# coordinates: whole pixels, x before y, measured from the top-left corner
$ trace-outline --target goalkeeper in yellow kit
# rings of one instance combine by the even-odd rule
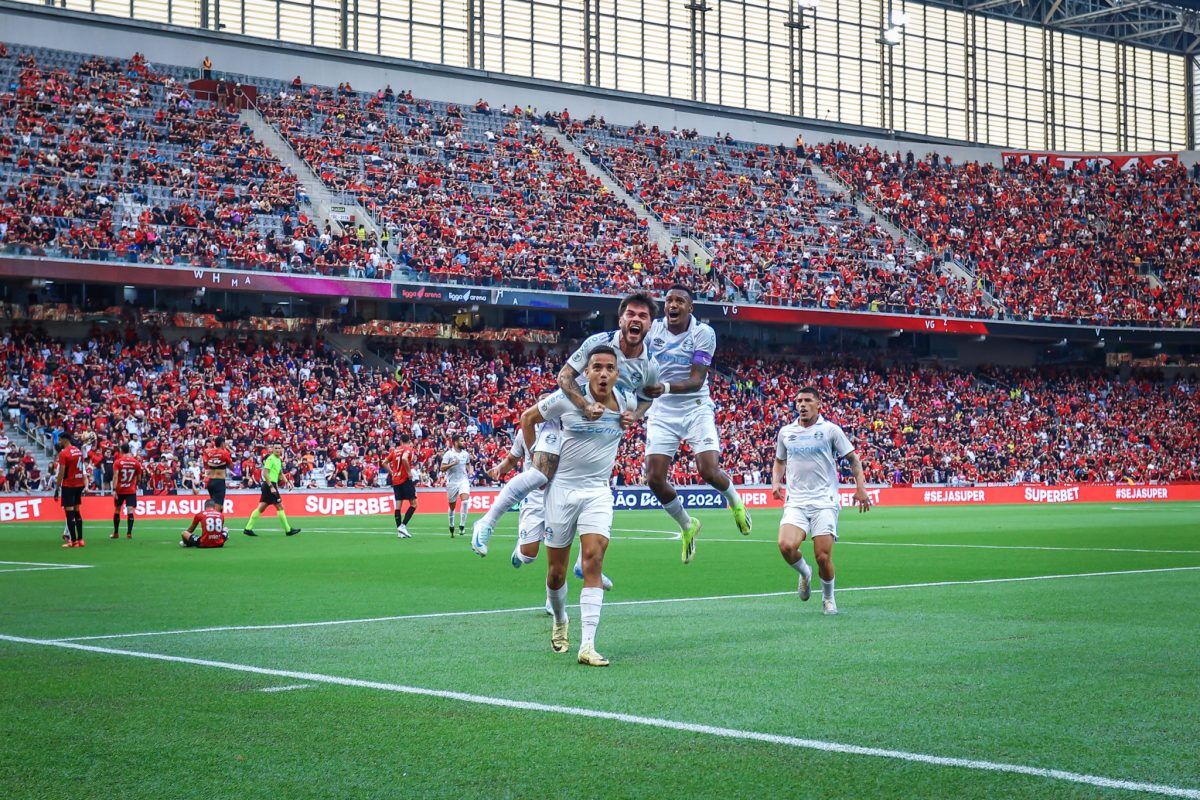
[[[283,468],[282,456],[282,446],[277,444],[273,446],[263,465],[263,479],[259,504],[252,513],[243,532],[246,536],[255,536],[254,527],[259,517],[269,506],[274,505],[277,510],[277,517],[285,535],[292,536],[301,532],[301,528],[291,528],[284,509],[281,495],[278,486]]]

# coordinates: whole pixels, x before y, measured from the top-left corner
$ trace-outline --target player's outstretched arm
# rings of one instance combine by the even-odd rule
[[[861,461],[857,453],[852,451],[846,457],[850,465],[852,474],[855,482],[855,491],[853,499],[856,505],[858,505],[861,513],[869,511],[871,507],[871,502],[870,497],[865,487],[865,476]]]

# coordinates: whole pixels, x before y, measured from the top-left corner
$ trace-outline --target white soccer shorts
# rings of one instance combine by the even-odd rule
[[[518,528],[518,545],[522,546],[527,544],[544,541],[546,535],[545,528],[544,490],[537,490],[529,495],[520,505]]]
[[[613,498],[611,490],[606,487],[583,489],[564,488],[553,482],[546,491],[545,512],[545,542],[549,547],[562,548],[569,547],[577,534],[598,534],[610,538],[613,516]]]
[[[804,531],[810,539],[822,535],[831,535],[837,542],[837,524],[840,508],[795,507],[789,506],[784,509],[780,525],[792,525]]]
[[[464,481],[452,484],[448,484],[446,488],[448,503],[453,506],[461,494],[465,502],[471,492],[471,487],[468,481]]]
[[[646,432],[646,455],[665,455],[673,459],[676,455],[681,441],[686,441],[694,454],[712,451],[721,452],[720,438],[716,427],[714,409],[708,405],[694,409],[682,418],[666,417],[652,413],[647,421]]]

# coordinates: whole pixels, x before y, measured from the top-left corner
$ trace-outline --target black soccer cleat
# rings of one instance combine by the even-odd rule
[[[302,529],[300,528],[292,528],[287,531],[285,535],[290,537],[296,535],[300,533]]]
[[[253,531],[249,529],[244,529],[242,534],[253,537],[257,536],[257,534]]]

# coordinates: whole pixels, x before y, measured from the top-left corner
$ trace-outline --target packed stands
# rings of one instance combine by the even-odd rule
[[[296,180],[240,122],[234,110],[194,99],[181,69],[152,67],[138,54],[124,61],[36,48],[11,47],[9,57],[0,59],[0,247],[6,252],[134,263],[183,264],[322,274],[365,274],[371,263],[371,249],[353,233],[337,234],[328,226],[321,230],[310,217]]]
[[[1014,161],[1002,166],[972,162],[959,165],[935,154],[925,159],[863,147],[834,144],[819,148],[824,165],[884,214],[917,233],[937,250],[963,260],[1013,318],[1081,323],[1195,326],[1200,308],[1200,239],[1194,231],[1200,208],[1200,193],[1181,164],[1125,170],[1104,169],[1098,166],[1062,170],[1045,164]]]
[[[813,178],[806,147],[767,146],[642,125],[621,128],[592,117],[585,121],[563,121],[560,126],[677,234],[699,239],[714,257],[693,279],[707,296],[823,308],[980,316],[989,313],[977,289],[941,272],[939,263],[918,244],[894,239],[871,221],[863,219],[846,196],[824,192]]]
[[[455,347],[405,346],[395,353],[396,372],[365,367],[363,359],[332,350],[320,339],[257,338],[247,332],[172,342],[128,330],[93,334],[86,342],[67,344],[19,324],[0,341],[0,357],[8,367],[0,388],[10,422],[52,441],[65,428],[81,435],[103,486],[105,460],[126,440],[157,466],[152,475],[159,490],[190,491],[201,487],[198,456],[213,435],[226,435],[240,461],[231,478],[246,487],[261,479],[250,456],[265,444],[283,443],[289,484],[300,487],[380,485],[382,457],[401,431],[414,435],[423,482],[453,434],[462,433],[475,456],[475,483],[490,483],[482,471],[504,455],[521,410],[554,385],[562,353],[510,345]],[[825,415],[841,424],[858,444],[870,482],[881,484],[1007,482],[1200,481],[1200,433],[1191,422],[1200,417],[1200,380],[1182,378],[1169,383],[1154,377],[1052,369],[950,370],[903,360],[854,358],[769,359],[729,349],[711,377],[726,469],[738,483],[768,482],[777,430],[793,417],[792,397],[801,385],[816,384],[825,396]],[[642,431],[638,429],[624,443],[616,477],[618,483],[641,484]],[[19,453],[6,462],[5,490],[35,489],[27,464]],[[681,458],[672,477],[680,484],[697,483],[690,458]]]

